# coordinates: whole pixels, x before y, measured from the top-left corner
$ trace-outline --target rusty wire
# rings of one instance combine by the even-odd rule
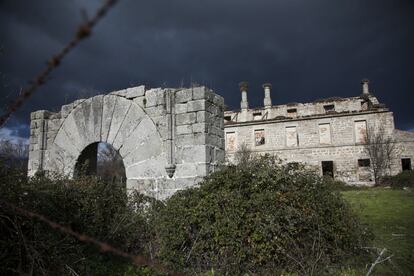
[[[65,56],[71,51],[84,39],[91,35],[92,30],[99,21],[105,16],[112,6],[120,0],[106,0],[93,17],[82,24],[78,26],[75,36],[71,41],[62,48],[60,52],[53,56],[48,60],[46,68],[44,69],[36,76],[33,79],[26,88],[25,87],[12,103],[6,108],[6,112],[0,116],[0,128],[3,126],[14,112],[23,105],[24,102],[28,100],[38,88],[44,84],[48,81],[48,77],[55,68],[59,66]]]
[[[182,275],[184,274],[169,271],[167,268],[145,256],[141,255],[135,255],[125,252],[118,248],[114,247],[107,243],[97,240],[94,238],[84,234],[79,233],[75,231],[70,228],[53,221],[45,216],[35,212],[24,209],[13,204],[5,201],[0,201],[0,205],[2,208],[6,207],[14,212],[24,216],[28,218],[33,218],[43,222],[52,228],[57,230],[63,233],[74,237],[78,240],[85,243],[89,243],[94,245],[99,248],[100,251],[104,253],[111,253],[118,256],[131,260],[132,263],[139,266],[147,266],[154,269],[159,272],[165,273],[169,275]]]

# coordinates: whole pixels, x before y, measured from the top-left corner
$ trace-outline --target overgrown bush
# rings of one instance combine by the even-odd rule
[[[229,166],[211,175],[197,188],[193,188],[179,192],[166,201],[165,207],[159,210],[155,224],[159,245],[158,257],[175,269],[189,272],[212,271],[233,274],[249,273],[270,274],[284,272],[297,272],[301,274],[313,274],[325,271],[330,267],[339,266],[346,260],[362,253],[361,247],[370,242],[371,234],[358,220],[338,193],[334,192],[327,181],[299,166],[283,166],[274,158],[267,156],[248,159],[239,165]]]
[[[411,171],[404,171],[394,176],[389,176],[382,178],[381,183],[382,186],[390,186],[390,187],[395,189],[410,188],[414,188],[414,172],[410,170]]]
[[[217,273],[240,274],[244,272],[262,274],[288,273],[309,274],[338,271],[350,256],[359,256],[362,252],[361,247],[370,241],[370,233],[356,218],[328,180],[320,177],[298,165],[281,165],[278,160],[268,156],[256,158],[246,155],[240,165],[224,167],[206,179],[199,187],[181,191],[163,203],[135,193],[128,196],[123,185],[102,182],[92,177],[81,177],[74,180],[56,177],[52,180],[41,175],[29,180],[24,173],[0,166],[0,275],[20,274],[61,275],[152,275],[154,270],[134,267],[129,260],[99,250],[94,246],[60,232],[41,221],[28,218],[17,212],[4,202],[41,214],[53,221],[133,254],[144,254],[170,265],[172,269],[193,273],[213,271]]]
[[[31,179],[27,179],[24,174],[0,166],[0,275],[26,274],[31,275],[121,275],[131,265],[129,260],[108,253],[104,253],[94,246],[80,241],[51,227],[43,222],[23,216],[4,204],[6,202],[42,215],[81,234],[85,234],[97,240],[106,242],[126,252],[134,254],[155,254],[148,250],[153,234],[147,222],[152,212],[143,211],[151,206],[152,200],[137,194],[133,194],[128,198],[124,187],[118,183],[109,183],[101,182],[91,177],[82,177],[76,180],[61,178],[53,180],[41,176]]]

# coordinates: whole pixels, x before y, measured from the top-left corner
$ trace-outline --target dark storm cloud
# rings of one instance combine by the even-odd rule
[[[414,119],[411,112],[413,97],[414,58],[413,5],[410,1],[372,1],[349,0],[345,1],[269,0],[209,0],[160,0],[144,1],[122,0],[95,29],[93,35],[76,48],[53,74],[52,78],[13,118],[6,127],[19,129],[19,136],[27,128],[29,112],[38,109],[56,110],[63,104],[75,99],[143,83],[152,87],[188,85],[193,82],[207,85],[225,97],[226,104],[233,108],[238,108],[240,97],[237,85],[239,81],[246,80],[250,82],[249,101],[252,106],[262,106],[263,92],[260,85],[265,82],[273,83],[272,97],[275,104],[279,103],[311,101],[321,97],[358,95],[360,91],[359,81],[367,76],[371,81],[371,90],[394,111],[398,128],[414,129]],[[0,57],[0,70],[2,74],[1,105],[5,105],[34,74],[41,69],[47,59],[69,41],[84,14],[92,15],[102,1],[63,0],[59,1],[34,1],[12,0],[0,2],[0,44],[3,48],[3,53]]]

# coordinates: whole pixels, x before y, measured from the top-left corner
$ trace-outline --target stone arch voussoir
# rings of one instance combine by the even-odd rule
[[[131,100],[114,95],[100,95],[85,100],[73,109],[64,121],[58,131],[51,148],[49,160],[49,168],[73,177],[76,160],[88,145],[99,142],[104,142],[113,146],[120,154],[123,159],[127,177],[127,181],[132,180],[153,178],[153,179],[166,177],[165,167],[167,163],[165,154],[162,149],[163,143],[159,131],[150,116],[138,105]]]

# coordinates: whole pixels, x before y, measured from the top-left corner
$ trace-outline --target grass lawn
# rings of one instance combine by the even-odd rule
[[[380,248],[387,248],[386,256],[393,254],[391,262],[385,262],[376,266],[372,275],[414,275],[414,191],[396,190],[381,188],[371,188],[373,189],[345,191],[341,192],[343,196],[351,205],[364,222],[370,225],[375,235],[374,246]]]

